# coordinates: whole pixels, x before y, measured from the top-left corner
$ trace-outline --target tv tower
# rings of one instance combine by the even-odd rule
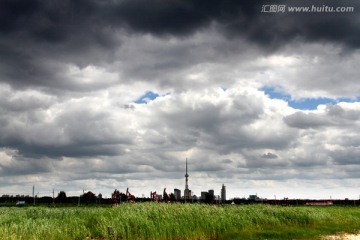
[[[185,201],[191,198],[191,190],[189,190],[188,185],[188,177],[189,177],[188,173],[187,162],[187,157],[186,159],[186,167],[185,182],[184,198]]]

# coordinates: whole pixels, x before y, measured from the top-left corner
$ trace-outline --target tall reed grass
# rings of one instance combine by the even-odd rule
[[[338,231],[360,231],[360,209],[355,207],[339,207],[333,206],[329,207],[287,207],[264,205],[247,205],[227,206],[195,204],[135,203],[137,204],[123,204],[116,208],[90,207],[53,208],[39,207],[10,208],[6,207],[0,208],[0,239],[9,240],[31,240],[83,239],[235,239],[285,239],[289,237],[303,236],[304,238],[321,234],[328,234]]]

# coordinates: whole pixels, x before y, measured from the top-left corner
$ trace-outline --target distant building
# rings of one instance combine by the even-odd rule
[[[201,198],[201,200],[205,200],[206,198],[206,194],[209,192],[203,192],[205,191],[201,192],[200,200]]]
[[[214,190],[212,189],[207,192],[212,196],[214,196]]]
[[[207,203],[211,203],[215,200],[214,191],[215,190],[210,189],[212,190],[208,190],[208,192],[202,192],[203,199],[202,200]]]
[[[175,198],[177,201],[181,199],[181,190],[179,189],[174,189],[174,194]]]
[[[187,200],[191,200],[191,196],[192,198],[191,194],[192,194],[191,190],[188,189],[184,191],[184,195],[183,198],[185,201],[186,203]]]
[[[221,199],[222,203],[225,203],[226,199],[226,188],[224,184],[223,183],[221,190]]]
[[[256,195],[249,195],[249,196],[248,200],[257,201],[261,199]]]

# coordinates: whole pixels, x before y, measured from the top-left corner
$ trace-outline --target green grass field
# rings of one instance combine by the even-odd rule
[[[0,207],[0,239],[28,240],[43,239],[77,239],[81,240],[88,239],[320,239],[320,236],[340,232],[347,232],[351,233],[360,231],[360,207],[324,206],[291,206],[287,207],[264,205],[247,205],[225,206],[198,204],[135,203],[137,204],[123,204],[116,208],[104,207],[57,207],[53,208],[45,207]]]

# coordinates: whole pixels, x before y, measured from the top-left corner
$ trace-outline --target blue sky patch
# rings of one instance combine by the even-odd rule
[[[289,103],[287,104],[292,107],[292,108],[304,110],[314,110],[316,109],[318,105],[325,104],[335,104],[338,102],[352,102],[359,101],[360,97],[356,98],[357,99],[345,98],[339,98],[335,99],[329,98],[305,98],[297,100],[292,100],[290,95],[285,93],[282,93],[281,90],[278,90],[273,87],[270,87],[266,86],[260,89],[261,90],[272,99],[280,99],[285,101]]]
[[[270,87],[266,86],[259,89],[262,91],[272,99],[280,99],[289,102],[291,100],[291,96],[288,94],[282,93],[274,88],[275,87]]]
[[[333,99],[327,98],[305,98],[295,101],[289,101],[288,103],[292,108],[306,110],[313,110],[317,109],[317,106],[323,104],[336,104],[337,101]]]
[[[134,101],[134,103],[139,104],[146,104],[150,101],[155,99],[160,95],[151,91],[147,91],[146,93],[145,91],[145,94],[141,96],[141,97]]]

